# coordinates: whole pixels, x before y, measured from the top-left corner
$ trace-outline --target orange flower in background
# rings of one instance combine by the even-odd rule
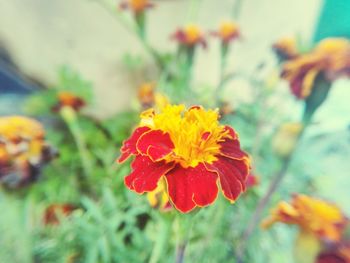
[[[191,24],[190,24],[181,29],[178,29],[172,36],[172,38],[176,40],[181,45],[189,47],[193,47],[197,45],[203,45],[201,46],[205,48],[206,46],[206,42],[204,36],[204,35],[198,26]]]
[[[273,49],[279,57],[283,60],[289,60],[295,58],[299,55],[299,53],[297,49],[297,44],[295,38],[289,37],[285,37],[287,38],[283,38],[274,43],[272,47]]]
[[[154,5],[151,1],[147,0],[129,0],[121,3],[120,7],[123,9],[131,9],[135,14],[139,14],[143,12],[147,9],[152,8]]]
[[[289,203],[282,201],[277,206],[271,213],[271,217],[267,219],[263,222],[263,227],[268,227],[277,222],[281,222],[287,224],[294,224],[299,226],[301,231],[311,234],[319,239],[332,241],[335,242],[340,240],[345,226],[347,222],[347,218],[343,214],[339,208],[334,205],[319,199],[317,199],[304,195],[294,195],[291,203]]]
[[[55,225],[59,224],[59,222],[60,216],[64,216],[66,217],[70,215],[74,210],[78,209],[78,207],[74,205],[70,204],[53,204],[46,208],[44,215],[44,224],[47,225]]]
[[[142,108],[146,109],[152,107],[156,108],[157,109],[161,109],[165,107],[165,106],[169,104],[169,99],[164,95],[156,91],[156,87],[155,83],[149,82],[151,83],[145,83],[140,86],[138,90],[138,99],[142,107]]]
[[[64,107],[69,107],[78,112],[79,111],[86,105],[86,102],[80,97],[70,92],[64,91],[58,93],[58,104],[53,107],[53,111],[58,111]]]
[[[348,40],[340,38],[330,38],[322,41],[310,52],[299,56],[294,59],[288,61],[284,64],[281,76],[289,82],[292,93],[299,99],[305,99],[310,95],[313,89],[316,78],[321,75],[328,81],[332,81],[342,76],[350,76],[350,43]]]
[[[217,197],[219,184],[225,197],[233,203],[246,188],[246,178],[249,172],[249,159],[246,153],[241,150],[237,134],[231,127],[220,125],[218,121],[218,112],[213,110],[204,110],[201,106],[196,106],[186,109],[184,105],[168,105],[159,113],[149,110],[141,114],[141,124],[124,143],[121,149],[122,154],[118,161],[122,162],[134,154],[135,158],[131,165],[132,171],[125,179],[125,183],[128,188],[138,193],[151,192],[157,188],[159,180],[164,179],[166,184],[166,191],[172,204],[175,208],[184,213],[190,212],[197,207],[202,207],[212,204]]]
[[[40,123],[33,119],[20,116],[12,116],[8,117],[0,117],[0,182],[9,187],[13,188],[26,185],[37,179],[40,173],[41,166],[50,161],[56,154],[51,147],[45,140],[45,131]]]
[[[227,44],[232,41],[240,37],[240,33],[238,25],[236,23],[229,21],[225,21],[220,24],[218,31],[214,32],[213,35],[219,37],[222,41],[223,43]]]

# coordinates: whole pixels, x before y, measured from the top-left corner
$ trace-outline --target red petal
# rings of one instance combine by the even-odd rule
[[[121,148],[122,155],[119,157],[118,162],[120,163],[126,160],[129,156],[133,154],[137,154],[136,144],[140,137],[142,135],[150,129],[149,127],[144,126],[136,129],[135,130],[132,134],[131,137],[123,142],[123,146]]]
[[[247,154],[243,151],[241,150],[239,142],[237,139],[233,140],[229,138],[224,138],[226,139],[218,144],[221,146],[220,151],[220,155],[233,159],[241,160],[247,158]]]
[[[141,193],[153,191],[157,186],[159,179],[166,173],[174,167],[174,163],[166,163],[163,161],[157,162],[153,162],[152,160],[145,156],[138,155],[132,163],[131,165],[133,170],[132,173],[125,177],[125,183],[128,188],[137,192],[141,194]]]
[[[216,198],[218,193],[217,180],[217,174],[208,171],[203,164],[199,164],[199,165],[195,167],[183,168],[182,166],[178,165],[173,169],[169,172],[165,176],[167,183],[169,196],[172,202],[176,208],[180,211],[184,213],[190,212],[192,210],[197,206],[203,207],[209,205],[214,202]]]
[[[168,133],[164,133],[163,131],[159,130],[152,130],[148,132],[147,132],[142,135],[137,143],[137,149],[140,153],[144,155],[148,155],[153,161],[157,161],[163,158],[169,154],[171,153],[174,148],[174,144],[172,142]]]
[[[224,128],[224,131],[228,131],[228,133],[232,138],[233,139],[238,139],[237,133],[236,133],[232,127],[226,125]]]
[[[247,154],[243,151],[241,150],[239,140],[238,142],[238,137],[234,130],[230,127],[229,126],[225,126],[225,130],[227,131],[228,130],[231,138],[225,138],[224,141],[219,143],[220,147],[221,145],[220,151],[220,155],[222,155],[229,158],[241,160],[247,158]]]
[[[206,166],[209,171],[216,172],[219,176],[222,191],[225,197],[232,202],[236,200],[239,195],[246,189],[245,183],[249,170],[249,166],[245,160],[237,160],[228,158],[221,156],[219,156],[217,161],[211,164],[206,164]]]

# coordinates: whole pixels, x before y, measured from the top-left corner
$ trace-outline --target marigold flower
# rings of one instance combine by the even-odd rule
[[[59,220],[60,216],[64,216],[66,217],[70,215],[74,210],[78,209],[78,207],[74,205],[70,204],[53,204],[51,205],[45,209],[44,218],[44,224],[47,225],[55,225],[59,224]]]
[[[297,49],[297,46],[295,38],[289,37],[285,37],[287,38],[283,38],[274,43],[272,47],[275,52],[276,52],[277,56],[281,58],[283,60],[289,60],[295,58],[299,55],[299,53]]]
[[[131,9],[135,14],[139,14],[143,12],[147,9],[152,8],[154,5],[151,1],[147,0],[129,0],[121,3],[121,8],[126,9]]]
[[[69,107],[73,109],[78,112],[81,108],[85,106],[86,104],[85,100],[78,96],[70,92],[66,91],[63,91],[58,93],[58,104],[53,107],[53,111],[58,111],[64,107]]]
[[[313,198],[305,195],[298,194],[293,196],[292,202],[288,203],[283,201],[279,203],[275,209],[271,213],[271,217],[267,219],[263,222],[262,226],[266,228],[277,222],[281,222],[287,224],[294,224],[299,226],[301,230],[313,235],[319,239],[333,241],[339,241],[342,235],[345,226],[347,222],[346,218],[338,207],[322,200]]]
[[[124,143],[121,149],[122,154],[118,161],[122,162],[132,155],[136,157],[131,165],[132,171],[125,179],[125,183],[128,188],[138,193],[150,192],[156,189],[158,181],[164,177],[170,201],[179,211],[186,213],[196,208],[212,204],[216,199],[218,192],[218,182],[225,197],[233,203],[246,188],[246,178],[249,172],[249,159],[246,153],[241,150],[237,134],[231,127],[220,125],[218,121],[218,112],[213,110],[205,110],[199,106],[194,106],[186,110],[185,105],[168,105],[159,113],[149,110],[141,114],[141,124]]]
[[[202,45],[205,49],[206,45],[206,42],[204,36],[204,35],[198,26],[191,24],[190,24],[181,29],[178,29],[172,36],[172,38],[179,42],[181,45],[189,47],[193,47],[197,45]]]
[[[282,77],[288,81],[289,81],[292,93],[299,99],[305,99],[311,94],[316,78],[321,75],[328,81],[332,81],[341,76],[350,76],[350,43],[348,40],[339,38],[330,38],[322,41],[317,45],[315,49],[308,53],[300,55],[294,59],[288,61],[283,65]]]
[[[55,155],[55,153],[50,145],[46,143],[44,139],[45,133],[41,124],[35,120],[20,116],[13,116],[9,117],[0,117],[0,182],[7,186],[12,188],[25,185],[35,180],[39,175],[41,166],[51,160]]]
[[[214,32],[213,31],[213,35],[219,37],[222,41],[223,43],[227,44],[232,41],[240,37],[240,33],[238,25],[236,23],[229,21],[225,21],[220,24],[218,31]]]
[[[138,99],[142,107],[142,108],[146,109],[152,107],[156,108],[157,109],[161,109],[165,107],[165,106],[169,104],[169,99],[164,95],[158,92],[156,92],[156,87],[155,83],[144,83],[139,87],[138,92]]]

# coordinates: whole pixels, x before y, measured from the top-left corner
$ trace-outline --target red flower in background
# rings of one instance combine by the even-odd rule
[[[213,32],[213,35],[219,37],[222,41],[223,43],[227,44],[236,39],[240,37],[240,31],[238,25],[235,23],[230,21],[226,21],[221,23],[218,30],[215,32]]]
[[[190,47],[194,47],[197,45],[201,45],[205,48],[207,44],[205,40],[204,35],[198,26],[191,24],[179,29],[170,37],[175,40],[180,44],[184,46]]]
[[[86,107],[86,103],[84,99],[70,92],[64,91],[58,93],[58,103],[51,109],[55,112],[57,112],[60,110],[64,107],[69,107],[73,109],[73,110],[77,112],[81,110],[85,105]]]
[[[350,41],[343,38],[331,38],[322,40],[310,53],[301,54],[293,59],[288,60],[283,66],[281,76],[288,81],[292,92],[298,99],[305,99],[310,96],[314,88],[317,77],[321,76],[329,82],[331,82],[342,76],[349,77],[350,75]]]
[[[138,193],[150,192],[156,189],[160,179],[165,179],[167,193],[171,202],[175,208],[184,213],[189,212],[197,207],[207,206],[215,202],[218,192],[219,185],[224,195],[229,201],[234,202],[246,188],[246,178],[249,172],[249,159],[246,153],[241,150],[237,135],[231,127],[219,125],[217,111],[210,110],[206,111],[202,107],[196,106],[186,110],[183,105],[168,105],[158,115],[152,110],[148,110],[141,115],[141,124],[133,133],[129,139],[125,141],[121,149],[122,154],[118,161],[122,162],[132,155],[136,156],[131,165],[132,171],[125,179],[125,183],[128,188]]]
[[[130,9],[136,14],[142,13],[143,12],[147,9],[152,8],[154,5],[151,1],[147,0],[130,0],[126,1],[123,1],[120,5],[121,8],[124,9]]]

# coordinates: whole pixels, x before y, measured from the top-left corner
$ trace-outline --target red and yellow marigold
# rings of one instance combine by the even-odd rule
[[[218,31],[214,32],[214,35],[220,38],[223,43],[227,44],[232,41],[240,37],[240,33],[238,25],[236,23],[229,21],[225,21],[220,24]]]
[[[40,123],[33,119],[21,116],[0,117],[0,182],[9,187],[12,188],[23,186],[35,180],[39,175],[41,166],[51,160],[55,155],[55,153],[50,145],[45,140],[45,131]]]
[[[166,96],[161,93],[156,91],[156,84],[152,82],[147,82],[139,86],[138,93],[138,99],[143,109],[147,109],[151,107],[153,107],[156,109],[161,109],[165,107],[165,106],[169,104],[169,100]]]
[[[64,107],[69,107],[78,112],[79,111],[86,105],[86,103],[84,99],[78,96],[71,92],[67,91],[62,91],[57,94],[58,102],[52,109],[54,111],[58,111]]]
[[[289,60],[295,58],[299,55],[299,53],[297,49],[297,44],[295,38],[291,37],[287,37],[283,38],[274,43],[272,47],[276,54],[284,60]]]
[[[293,196],[291,203],[289,203],[282,201],[277,206],[271,213],[271,217],[267,219],[263,222],[263,227],[268,227],[277,222],[281,222],[287,224],[291,224],[298,225],[301,231],[312,235],[322,240],[327,240],[335,242],[340,240],[345,226],[347,222],[347,218],[343,214],[339,208],[334,205],[319,199],[314,198],[304,195],[298,195]]]
[[[205,38],[203,33],[199,27],[193,24],[189,24],[183,28],[178,29],[172,36],[173,40],[174,39],[180,44],[187,47],[194,47],[198,45],[202,45],[202,47],[206,47],[206,43]]]
[[[219,185],[225,197],[233,203],[246,188],[246,178],[249,172],[249,159],[246,153],[241,150],[237,134],[231,127],[218,124],[218,112],[214,110],[206,110],[199,106],[194,106],[188,109],[183,105],[168,105],[159,113],[149,110],[141,114],[141,121],[139,127],[135,129],[130,138],[125,141],[121,149],[122,154],[118,161],[122,162],[132,155],[136,157],[131,165],[133,171],[125,179],[125,183],[128,188],[138,193],[151,192],[155,190],[160,180],[164,180],[166,187],[166,192],[172,205],[181,212],[186,213],[198,207],[208,206],[214,202],[218,194]]]
[[[151,1],[147,0],[129,0],[122,2],[120,6],[124,9],[129,9],[133,11],[136,15],[141,13],[145,11],[145,10],[153,7],[154,5]]]
[[[295,59],[289,60],[284,64],[281,76],[289,82],[292,93],[299,99],[305,99],[311,94],[317,77],[321,76],[326,80],[330,82],[342,76],[350,77],[350,43],[348,40],[341,38],[330,38],[322,41],[310,52],[297,56]]]

